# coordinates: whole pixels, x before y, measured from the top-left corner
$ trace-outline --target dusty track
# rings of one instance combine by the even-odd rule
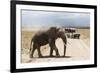
[[[35,51],[34,57],[36,58],[30,59],[29,56],[29,49],[23,49],[22,52],[22,61],[23,63],[30,62],[36,63],[37,62],[44,62],[59,61],[63,61],[78,60],[84,60],[89,59],[90,55],[89,57],[90,53],[90,50],[89,45],[85,43],[82,39],[67,39],[68,43],[67,44],[66,53],[66,57],[54,58],[56,57],[50,58],[38,58],[37,54],[38,55],[37,51]],[[63,47],[64,45],[61,39],[57,39],[56,41],[56,45],[58,49],[61,56],[63,55],[63,49],[64,51]],[[48,45],[41,47],[41,49],[43,56],[48,56],[49,55],[50,49]],[[55,51],[53,51],[54,56],[55,55]]]

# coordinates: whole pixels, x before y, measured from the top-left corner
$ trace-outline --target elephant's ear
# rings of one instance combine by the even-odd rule
[[[56,31],[59,32],[60,28],[56,28]]]

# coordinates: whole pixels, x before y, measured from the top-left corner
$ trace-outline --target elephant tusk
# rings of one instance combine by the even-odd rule
[[[70,43],[68,41],[67,43],[70,45]],[[65,42],[64,45],[66,46]]]
[[[68,44],[70,45],[69,41]]]
[[[64,46],[66,46],[68,45],[64,43]]]

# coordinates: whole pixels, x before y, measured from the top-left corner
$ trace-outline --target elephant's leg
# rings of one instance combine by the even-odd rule
[[[40,50],[40,46],[37,47],[38,52],[38,56],[41,57],[42,57],[41,51]]]
[[[51,46],[50,53],[50,57],[54,56],[53,55],[53,48]]]
[[[58,47],[57,49],[56,45],[54,45],[54,49],[56,53],[56,56],[60,56],[59,52],[58,51]]]
[[[56,43],[51,42],[53,43],[50,43],[51,50],[50,51],[50,56],[53,56],[53,50],[55,50],[56,54],[56,56],[60,56],[57,48],[55,44]]]
[[[33,47],[30,51],[30,58],[33,58],[33,55],[36,49],[36,48],[33,44]]]
[[[49,43],[50,49],[50,55],[52,58],[53,54],[53,50],[52,43],[53,45],[52,40],[53,39],[49,39]]]
[[[52,58],[53,55],[54,45],[55,43],[53,42],[55,41],[50,39],[49,43],[50,49],[50,55]]]

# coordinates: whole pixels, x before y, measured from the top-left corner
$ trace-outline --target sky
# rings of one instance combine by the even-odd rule
[[[90,14],[89,13],[85,13],[73,12],[60,12],[46,11],[38,11],[26,10],[22,10],[21,14],[22,22],[21,20],[22,24],[22,27],[47,27],[52,26],[56,26],[60,27],[58,26],[62,27],[60,26],[65,27],[71,27],[69,26],[74,27],[89,27],[90,25]]]

